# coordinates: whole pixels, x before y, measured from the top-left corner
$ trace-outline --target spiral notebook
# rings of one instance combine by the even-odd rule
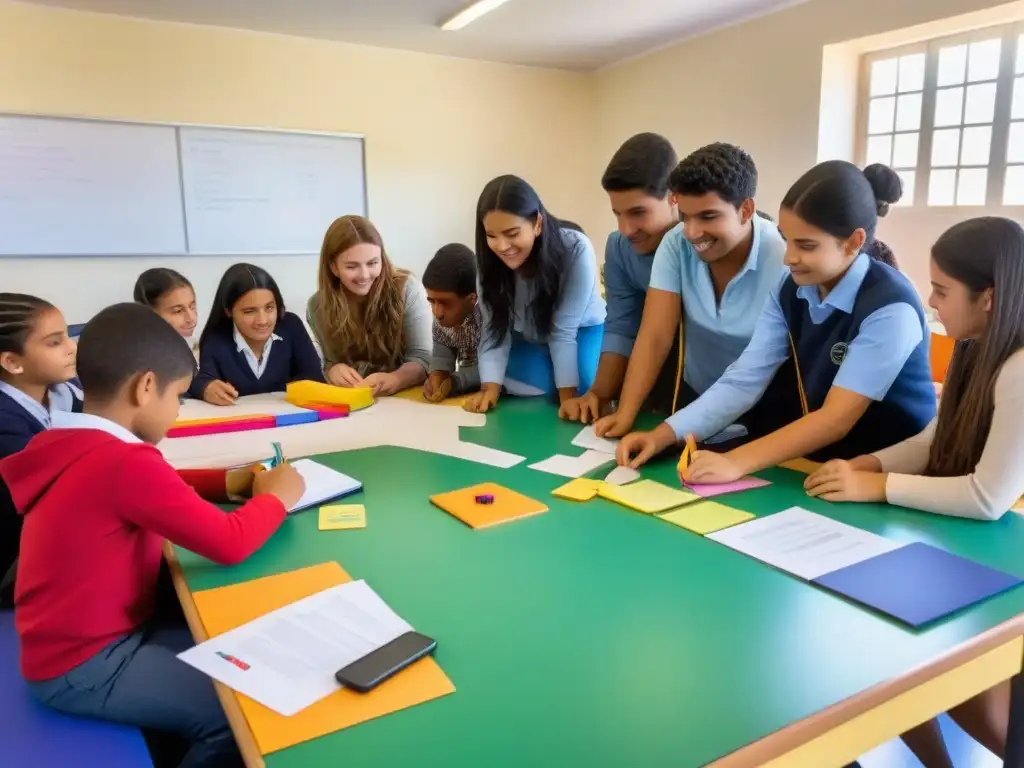
[[[298,502],[289,510],[289,514],[318,506],[328,501],[350,495],[362,489],[362,482],[310,459],[301,459],[289,463],[304,479],[306,486],[305,492]]]

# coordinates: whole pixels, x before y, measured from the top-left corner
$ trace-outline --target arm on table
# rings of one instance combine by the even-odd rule
[[[561,401],[574,397],[579,387],[579,369],[577,336],[591,302],[597,281],[597,271],[596,256],[591,242],[583,235],[573,238],[568,263],[560,281],[559,292],[552,317],[548,346],[551,357],[555,383]]]

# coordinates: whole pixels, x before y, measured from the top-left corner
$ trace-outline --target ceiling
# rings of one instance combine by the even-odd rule
[[[468,4],[470,0],[30,0],[39,4],[144,18],[237,28],[470,58],[589,71],[676,41],[802,2],[806,0],[512,0],[458,32],[442,32],[437,25]]]

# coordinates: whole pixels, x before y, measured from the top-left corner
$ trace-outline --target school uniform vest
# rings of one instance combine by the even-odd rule
[[[780,303],[795,347],[797,362],[804,386],[809,412],[820,409],[851,343],[858,334],[862,322],[877,310],[892,304],[905,303],[915,308],[922,326],[922,340],[911,354],[882,401],[872,401],[865,413],[844,438],[808,457],[819,462],[835,458],[851,459],[898,443],[923,431],[935,415],[936,399],[929,363],[929,333],[919,299],[909,281],[898,271],[873,259],[857,294],[851,314],[836,310],[821,324],[812,323],[806,301],[797,295],[797,285],[789,277],[780,290]],[[791,396],[798,401],[798,392]]]

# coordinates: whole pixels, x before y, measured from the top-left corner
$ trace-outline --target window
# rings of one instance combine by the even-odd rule
[[[860,158],[863,164],[884,163],[896,170],[904,181],[904,195],[899,205],[946,206],[1024,206],[1024,27],[1012,25],[979,30],[963,36],[938,39],[911,46],[871,54],[864,58]]]

